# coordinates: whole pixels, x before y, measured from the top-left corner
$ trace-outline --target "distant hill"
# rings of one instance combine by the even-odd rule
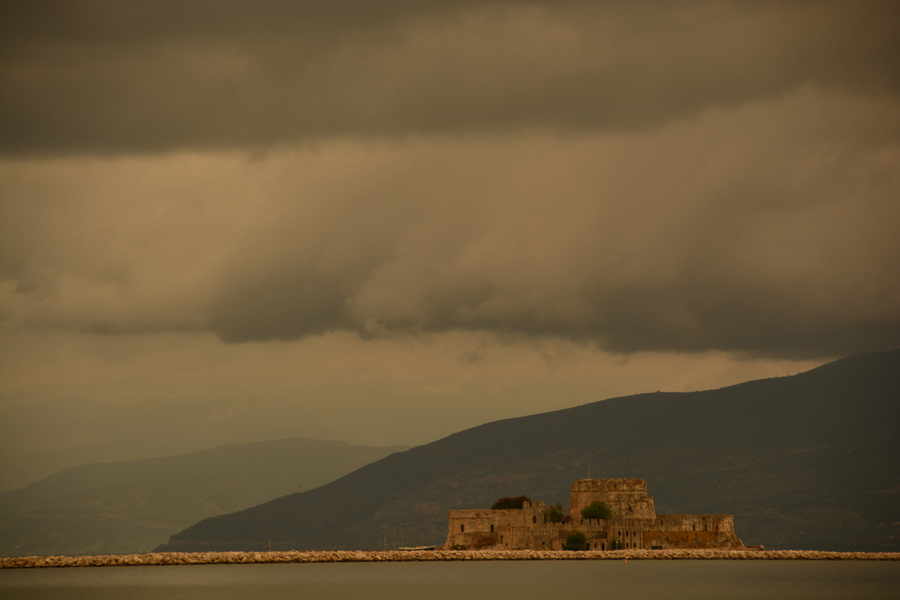
[[[450,508],[489,507],[497,497],[524,495],[550,503],[567,502],[571,482],[590,473],[595,477],[633,477],[647,479],[659,513],[733,513],[738,534],[746,543],[776,549],[869,550],[900,551],[900,350],[849,357],[796,376],[753,381],[717,390],[682,393],[651,393],[602,401],[565,410],[489,423],[385,458],[315,490],[294,494],[242,511],[205,520],[173,536],[160,550],[259,549],[271,542],[273,548],[322,549],[377,549],[399,545],[442,544],[447,534],[447,512]]]
[[[96,400],[60,398],[34,404],[26,401],[0,407],[0,492],[20,489],[69,468],[99,462],[134,460],[156,457],[184,455],[228,444],[260,442],[303,436],[318,439],[344,439],[337,430],[325,424],[313,422],[300,403],[282,399],[226,400],[153,398],[133,404],[119,405]],[[436,439],[417,429],[401,443],[399,434],[356,428],[355,443],[379,446],[402,444],[407,447]]]
[[[336,441],[323,441],[306,438],[295,438],[276,441],[228,445],[181,456],[84,465],[65,470],[26,487],[0,494],[0,553],[4,556],[146,552],[167,539],[169,535],[203,518],[239,510],[290,493],[319,486],[405,447],[355,446]]]

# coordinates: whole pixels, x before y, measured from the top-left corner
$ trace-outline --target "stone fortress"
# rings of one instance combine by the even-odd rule
[[[745,548],[734,532],[733,515],[656,515],[653,497],[648,495],[646,479],[578,479],[572,485],[567,517],[558,523],[551,520],[552,507],[540,502],[525,501],[521,509],[475,509],[451,510],[449,514],[449,532],[444,548],[543,550],[561,550],[570,535],[581,533],[585,536],[588,550],[705,548]],[[596,501],[604,502],[611,511],[610,519],[582,519],[581,510]]]

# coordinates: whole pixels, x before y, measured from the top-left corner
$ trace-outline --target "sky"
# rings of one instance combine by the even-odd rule
[[[4,452],[7,458],[111,438],[160,438],[159,414],[185,423],[179,439],[135,453],[164,454],[189,447],[192,430],[212,432],[193,445],[299,435],[375,444],[419,444],[485,422],[647,391],[689,391],[796,373],[845,355],[900,346],[900,9],[896,2],[755,2],[409,1],[37,1],[3,4],[0,20],[0,409],[6,413]]]

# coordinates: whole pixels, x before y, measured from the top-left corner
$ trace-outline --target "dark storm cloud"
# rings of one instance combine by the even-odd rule
[[[293,340],[343,330],[366,338],[426,332],[487,331],[514,338],[559,337],[622,352],[720,350],[810,357],[841,354],[900,344],[900,93],[900,9],[895,2],[815,2],[359,2],[25,2],[3,7],[2,29],[3,234],[0,238],[0,319],[9,327],[116,333],[210,331],[226,342]]]
[[[721,350],[796,357],[830,356],[898,344],[900,336],[900,249],[895,226],[900,220],[900,111],[895,100],[828,96],[806,90],[788,98],[715,113],[649,133],[569,137],[533,134],[329,143],[312,150],[281,152],[256,160],[214,154],[108,160],[62,159],[3,162],[4,199],[0,260],[1,317],[8,328],[61,329],[99,333],[212,332],[227,342],[294,340],[345,330],[366,338],[460,330],[495,332],[509,339],[564,338],[623,352]]]
[[[414,169],[387,165],[362,191],[334,194],[328,219],[307,220],[292,204],[284,204],[271,218],[282,225],[261,227],[267,238],[251,234],[234,266],[234,278],[212,306],[214,330],[226,341],[292,339],[339,329],[355,331],[363,336],[468,329],[588,341],[613,351],[697,351],[715,349],[784,356],[831,356],[900,343],[900,248],[893,229],[900,216],[897,169],[900,119],[896,103],[825,102],[810,93],[790,100],[719,115],[659,133],[598,142],[567,142],[539,139],[415,146]]]
[[[532,127],[572,131],[639,131],[704,111],[790,91],[807,84],[862,93],[897,93],[900,86],[900,8],[893,2],[689,2],[685,3],[573,2],[74,2],[6,3],[2,20],[3,152],[10,156],[132,152],[247,147],[344,136],[499,131]]]

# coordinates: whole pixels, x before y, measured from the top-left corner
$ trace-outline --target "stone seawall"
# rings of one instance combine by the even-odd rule
[[[900,552],[875,552],[774,551],[711,549],[645,550],[634,549],[613,551],[459,551],[326,551],[158,553],[123,555],[20,557],[0,558],[0,568],[35,568],[161,565],[287,563],[462,561],[590,560],[869,560],[892,561],[900,560]]]

